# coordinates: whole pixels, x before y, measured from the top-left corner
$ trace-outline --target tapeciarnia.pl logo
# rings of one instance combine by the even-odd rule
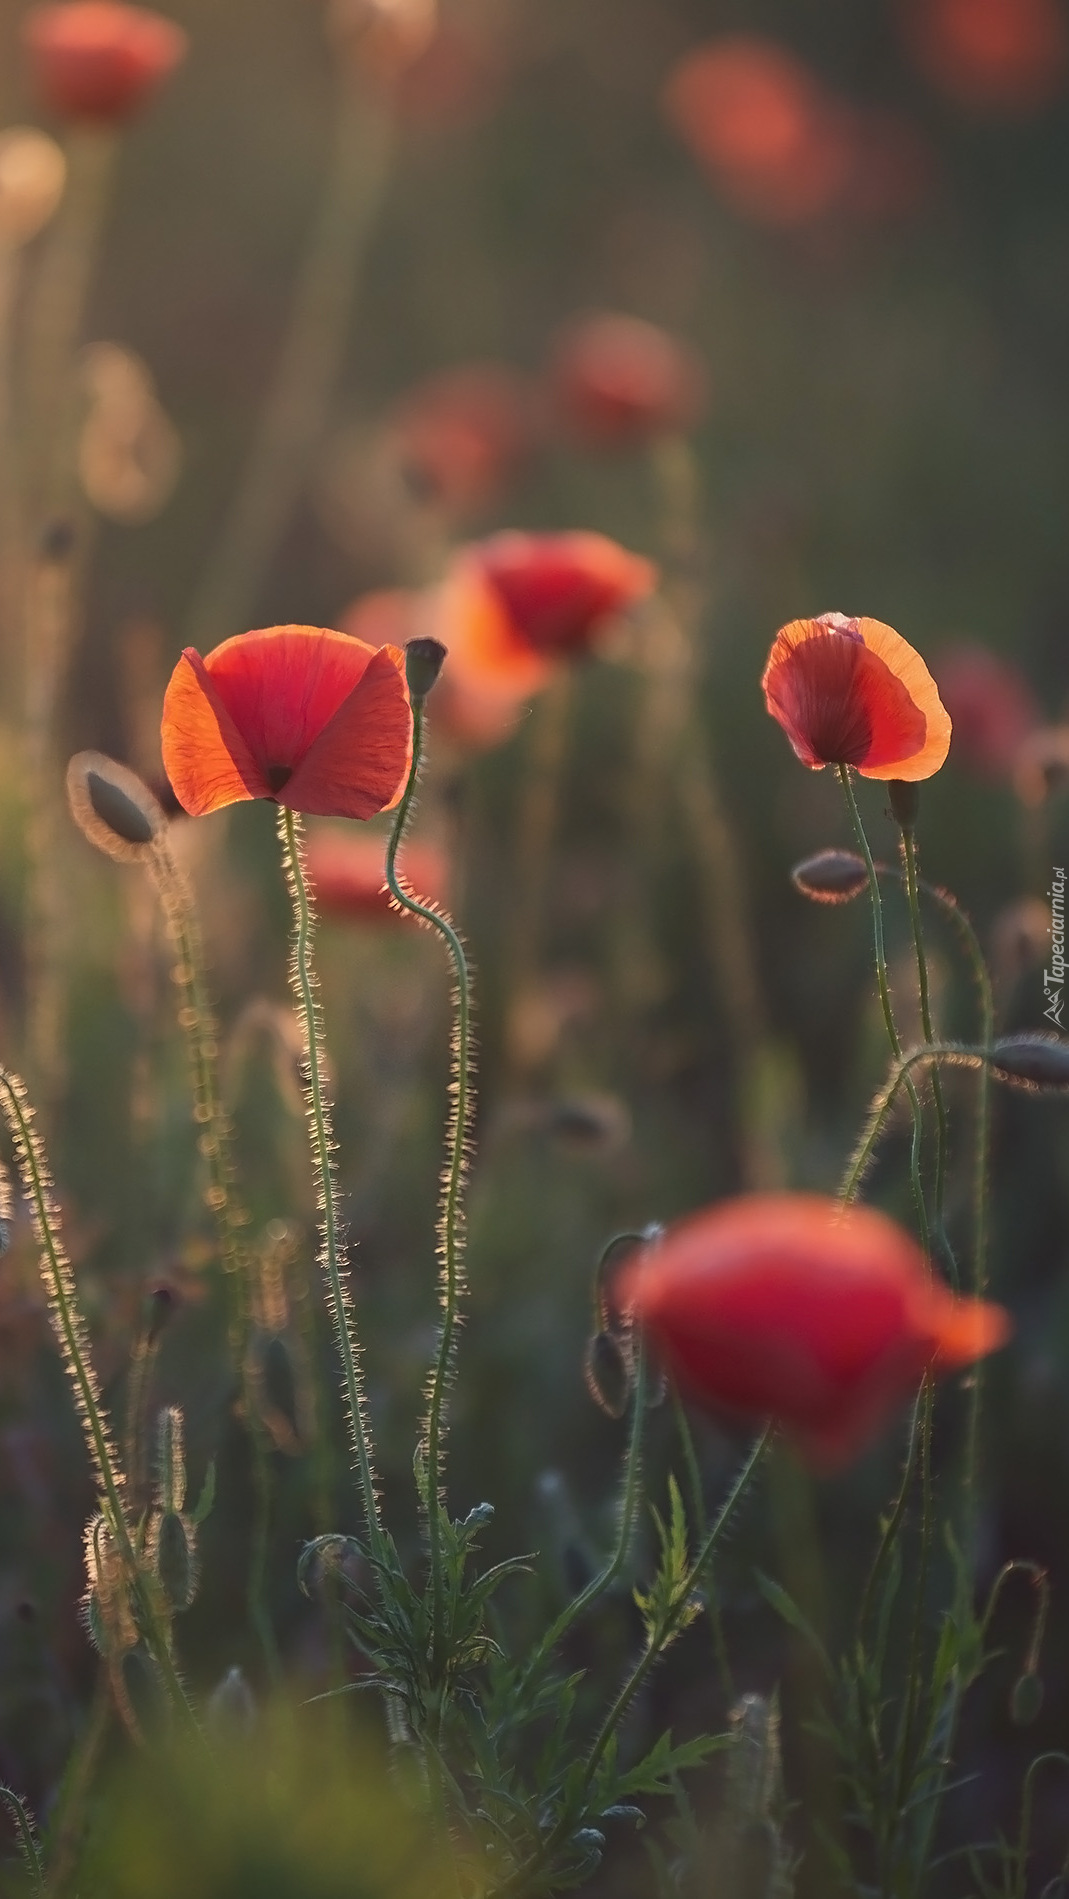
[[[1051,887],[1048,892],[1051,902],[1051,968],[1044,970],[1044,992],[1047,1004],[1043,1015],[1060,1028],[1064,1027],[1062,1015],[1064,1000],[1065,964],[1065,894],[1066,876],[1064,867],[1054,867]]]

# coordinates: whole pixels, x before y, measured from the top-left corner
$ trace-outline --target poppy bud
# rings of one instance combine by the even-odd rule
[[[1044,1694],[1042,1681],[1036,1673],[1029,1671],[1021,1675],[1014,1684],[1010,1700],[1010,1717],[1016,1726],[1029,1726],[1036,1720],[1041,1710]]]
[[[173,1290],[166,1286],[160,1286],[153,1290],[145,1302],[144,1315],[144,1326],[146,1342],[152,1346],[156,1343],[169,1322],[177,1304],[177,1299]]]
[[[29,242],[51,219],[61,199],[66,179],[66,160],[58,144],[46,134],[33,128],[12,127],[0,134],[0,248],[14,250]]]
[[[895,820],[903,832],[911,832],[915,829],[919,810],[919,789],[918,784],[903,780],[892,779],[888,785],[890,809]]]
[[[188,1609],[195,1595],[197,1575],[195,1531],[182,1513],[168,1510],[163,1513],[156,1528],[154,1557],[156,1573],[163,1593],[171,1609],[177,1611]]]
[[[1035,1089],[1064,1090],[1069,1088],[1069,1040],[1039,1032],[1000,1037],[992,1046],[989,1055],[989,1065],[996,1076],[1012,1084]]]
[[[592,1398],[607,1415],[615,1419],[623,1418],[627,1410],[633,1383],[630,1360],[620,1338],[612,1332],[602,1329],[590,1339],[585,1358],[584,1371],[587,1387]]]
[[[405,672],[410,695],[414,701],[422,701],[432,690],[438,678],[448,650],[442,643],[431,637],[418,637],[407,642],[405,646]]]
[[[122,1700],[126,1705],[123,1711],[130,1719],[138,1737],[158,1732],[166,1723],[167,1703],[158,1668],[147,1648],[140,1643],[123,1653],[119,1667]]]
[[[867,888],[868,880],[867,870],[863,859],[854,852],[836,849],[826,849],[800,862],[791,870],[791,880],[800,893],[816,902],[837,904],[850,901]]]
[[[71,759],[67,773],[67,793],[72,816],[90,842],[118,861],[127,861],[150,855],[156,841],[168,827],[162,807],[135,773],[100,753],[80,752]]]

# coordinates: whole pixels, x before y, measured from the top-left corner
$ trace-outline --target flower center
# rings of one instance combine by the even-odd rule
[[[268,765],[265,774],[271,793],[276,794],[282,790],[292,776],[293,770],[292,766],[282,765]]]

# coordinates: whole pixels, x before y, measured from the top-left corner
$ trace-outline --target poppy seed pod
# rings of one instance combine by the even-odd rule
[[[799,892],[814,901],[827,904],[837,904],[850,901],[864,891],[868,884],[867,868],[862,858],[854,852],[830,848],[803,859],[790,872],[792,883]]]
[[[63,119],[108,124],[123,123],[145,105],[184,58],[189,40],[178,24],[150,10],[109,0],[63,0],[58,4],[33,6],[26,15],[21,32],[37,90],[45,105]]]
[[[0,248],[14,250],[29,242],[50,221],[61,200],[66,180],[66,160],[61,149],[53,139],[36,128],[11,127],[0,134]]]
[[[135,773],[103,754],[87,750],[71,757],[65,782],[72,816],[90,842],[118,861],[132,861],[150,855],[157,840],[167,831],[167,819],[160,804]]]
[[[895,821],[903,832],[911,832],[915,830],[919,813],[920,797],[918,785],[914,782],[904,780],[892,779],[888,786],[890,811]]]

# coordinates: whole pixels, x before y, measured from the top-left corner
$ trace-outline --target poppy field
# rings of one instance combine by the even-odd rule
[[[1069,355],[1069,12],[1060,0],[247,0],[15,0],[0,23],[0,1893],[63,1899],[549,1899],[1069,1899],[1069,1026],[1064,1019],[1069,793]]]

